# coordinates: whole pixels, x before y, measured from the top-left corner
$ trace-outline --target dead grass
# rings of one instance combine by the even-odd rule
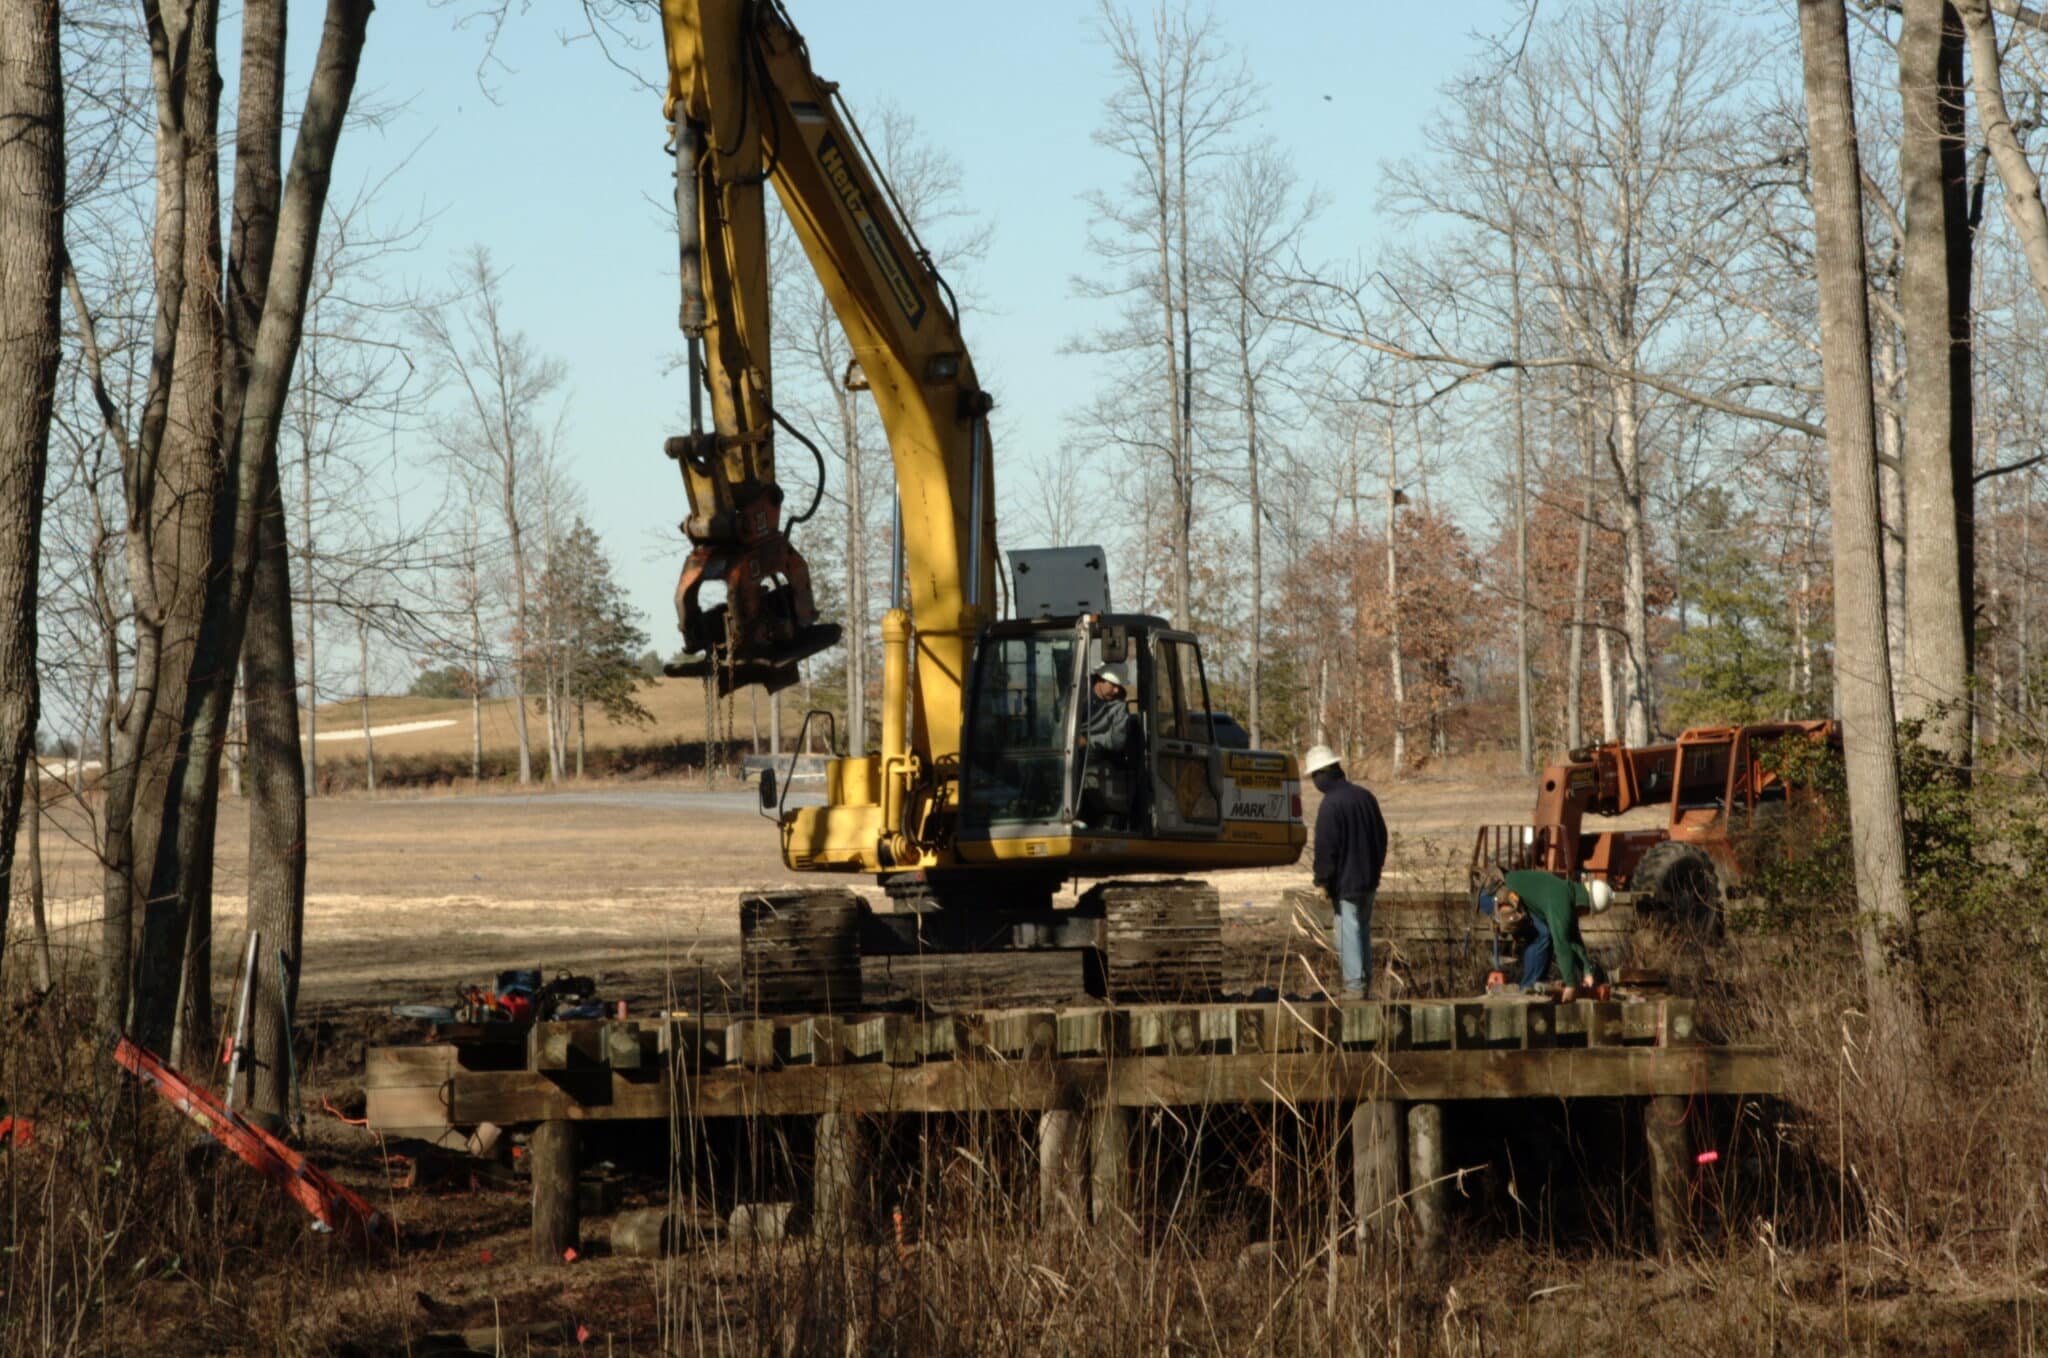
[[[90,913],[76,916],[61,990],[0,1025],[0,1095],[39,1128],[36,1145],[0,1150],[0,1348],[6,1354],[867,1353],[1862,1354],[2034,1353],[2048,1344],[2048,1003],[2034,959],[1979,954],[1951,990],[1975,1000],[1934,1014],[1931,1061],[1899,1082],[1864,1020],[1847,931],[1732,937],[1699,960],[1703,1019],[1718,1039],[1772,1045],[1786,1053],[1787,1098],[1690,1110],[1720,1160],[1695,1175],[1695,1248],[1671,1267],[1649,1258],[1639,1160],[1618,1110],[1584,1109],[1570,1125],[1538,1108],[1506,1128],[1466,1118],[1446,1263],[1362,1242],[1344,1211],[1349,1157],[1328,1111],[1156,1115],[1140,1126],[1130,1226],[1104,1232],[1061,1216],[1042,1229],[1031,1125],[1016,1117],[905,1119],[870,1127],[878,1169],[853,1240],[803,1235],[769,1246],[715,1240],[667,1261],[607,1256],[601,1219],[587,1224],[585,1257],[567,1267],[528,1261],[522,1184],[472,1186],[461,1163],[387,1163],[376,1140],[317,1111],[324,1096],[348,1109],[363,1044],[404,1034],[379,1008],[511,962],[577,965],[636,998],[688,991],[694,958],[724,958],[737,890],[784,880],[770,831],[742,806],[626,783],[588,795],[316,799],[304,1043],[314,1155],[401,1223],[401,1252],[380,1262],[348,1260],[236,1162],[220,1163],[175,1116],[137,1097],[87,1032]],[[691,1173],[667,1163],[662,1137],[597,1146],[628,1178],[627,1206],[654,1204],[688,1183],[706,1221],[741,1202],[793,1197],[811,1172],[807,1127],[764,1124],[745,1143],[685,1127]],[[1461,869],[1462,828],[1498,809],[1526,814],[1525,783],[1409,779],[1382,792],[1399,837],[1398,871],[1415,880]],[[97,886],[88,854],[54,834],[45,839],[57,893],[87,899]],[[1300,871],[1228,878],[1225,899],[1265,901]],[[247,829],[232,802],[223,813],[221,863],[231,872]],[[223,887],[221,956],[232,955],[233,879]]]

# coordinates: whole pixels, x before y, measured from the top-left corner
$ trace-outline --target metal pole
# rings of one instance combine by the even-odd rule
[[[981,416],[973,419],[970,446],[969,493],[969,512],[970,516],[966,565],[967,589],[967,602],[970,608],[980,608],[981,554],[984,484],[983,474],[985,421]]]
[[[904,607],[905,556],[903,542],[903,521],[900,489],[893,495],[892,520],[892,552],[890,586],[890,607],[899,609]]]
[[[679,326],[687,337],[688,373],[692,435],[702,434],[703,337],[707,321],[702,264],[702,237],[698,166],[700,140],[698,132],[686,119],[678,118],[674,128],[675,180],[675,204],[678,228],[681,295]]]
[[[247,1065],[247,1048],[249,1044],[253,997],[260,933],[252,930],[247,941],[224,1103],[230,1112],[236,1106],[239,1077]]]

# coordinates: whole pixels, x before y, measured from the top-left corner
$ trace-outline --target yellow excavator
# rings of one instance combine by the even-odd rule
[[[769,893],[740,902],[748,997],[763,1009],[845,1010],[859,1005],[862,953],[1060,947],[1086,954],[1092,986],[1118,997],[1207,998],[1221,982],[1217,893],[1207,883],[1130,877],[1294,863],[1304,844],[1297,765],[1289,754],[1224,748],[1196,638],[1154,617],[1112,612],[1103,553],[1091,547],[1012,552],[1012,617],[999,619],[991,398],[976,376],[949,288],[895,200],[835,83],[821,78],[780,0],[662,0],[692,429],[667,441],[688,491],[690,554],[675,597],[685,657],[670,673],[704,678],[724,693],[755,682],[774,692],[796,681],[798,662],[838,643],[841,629],[819,619],[805,562],[791,544],[775,462],[777,428],[805,441],[776,411],[771,380],[768,235],[763,190],[771,185],[851,344],[848,385],[871,392],[890,443],[898,503],[891,605],[882,618],[881,746],[827,761],[824,804],[789,808],[770,771],[761,786],[792,871],[874,875],[895,908],[878,912],[845,888]],[[1098,879],[1073,908],[1054,909],[1054,896],[1072,879]]]

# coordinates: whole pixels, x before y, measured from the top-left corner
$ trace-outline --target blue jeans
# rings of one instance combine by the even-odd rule
[[[1522,984],[1525,989],[1540,985],[1546,977],[1549,970],[1553,952],[1552,939],[1547,925],[1539,918],[1532,915],[1529,920],[1534,925],[1535,937],[1524,947]]]
[[[1370,929],[1374,897],[1368,893],[1362,901],[1342,900],[1336,901],[1336,924],[1337,942],[1343,985],[1348,997],[1363,997],[1369,994],[1371,974]]]

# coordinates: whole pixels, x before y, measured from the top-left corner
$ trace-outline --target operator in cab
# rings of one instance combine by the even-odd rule
[[[1085,765],[1082,784],[1082,828],[1129,829],[1132,811],[1132,756],[1142,743],[1137,718],[1130,712],[1123,672],[1116,666],[1106,663],[1095,670],[1077,744],[1082,748]]]
[[[1121,670],[1113,665],[1106,664],[1097,668],[1092,677],[1089,706],[1084,724],[1084,738],[1092,754],[1125,755],[1137,744],[1134,731],[1135,719],[1129,710],[1126,686]]]
[[[1323,796],[1314,831],[1314,880],[1334,904],[1340,968],[1346,999],[1365,999],[1370,993],[1371,965],[1370,931],[1372,911],[1388,848],[1387,828],[1377,800],[1369,790],[1346,779],[1338,755],[1329,746],[1317,745],[1305,754],[1301,769]]]

